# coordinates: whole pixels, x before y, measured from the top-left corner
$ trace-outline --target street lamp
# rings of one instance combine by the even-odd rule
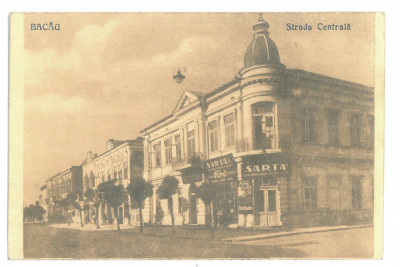
[[[183,74],[182,76],[181,72],[179,68],[177,74],[173,76],[173,79],[178,83],[182,83],[182,81],[186,78]]]

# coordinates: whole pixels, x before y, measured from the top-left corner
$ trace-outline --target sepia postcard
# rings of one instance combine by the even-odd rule
[[[381,259],[383,254],[384,30],[384,13],[270,13],[261,11],[257,13],[14,13],[10,15],[9,168],[8,253],[10,259],[331,259]]]

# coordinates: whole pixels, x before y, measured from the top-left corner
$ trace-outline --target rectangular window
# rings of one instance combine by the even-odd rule
[[[122,180],[122,168],[121,164],[118,164],[118,179],[121,180]]]
[[[235,145],[235,118],[233,114],[230,114],[224,118],[225,128],[225,145],[226,147],[230,147]]]
[[[310,110],[306,110],[304,111],[303,122],[303,141],[306,142],[314,141],[313,135],[314,129],[313,130],[314,126],[312,113]]]
[[[336,176],[327,176],[327,180],[328,198],[328,207],[331,209],[340,209],[340,201],[341,199],[340,194],[340,190],[341,178]]]
[[[276,141],[275,112],[275,103],[271,102],[261,102],[253,105],[252,109],[253,123],[254,145],[253,144],[254,149],[272,149],[276,148],[275,139]]]
[[[166,164],[170,164],[172,160],[172,151],[171,140],[169,139],[164,141],[165,158],[165,162]]]
[[[111,179],[111,170],[108,170],[108,175],[107,176],[109,182]]]
[[[304,178],[303,186],[304,194],[304,208],[307,210],[317,209],[317,179],[315,178]]]
[[[351,142],[351,146],[358,147],[360,146],[361,127],[361,116],[357,114],[352,116],[350,122],[350,132]]]
[[[219,150],[219,137],[218,126],[218,122],[216,121],[214,121],[209,123],[209,146],[210,152],[213,152]]]
[[[114,166],[114,179],[118,179],[117,174],[117,166]]]
[[[175,141],[176,153],[176,159],[179,160],[181,159],[181,144],[180,135],[176,135],[178,136],[175,136],[174,141]]]
[[[369,117],[368,115],[368,123],[366,131],[366,135],[367,146],[373,148],[374,146],[374,117],[370,115]]]
[[[328,133],[328,141],[330,145],[339,145],[339,115],[340,117],[339,111],[333,110],[329,111],[328,111],[327,117]]]
[[[128,179],[128,163],[126,162],[124,162],[124,179]]]
[[[352,205],[353,209],[361,209],[362,207],[362,200],[361,196],[362,192],[361,183],[361,178],[357,177],[353,177],[352,180]]]
[[[102,171],[102,177],[101,182],[104,183],[105,181],[105,173],[106,172]]]
[[[156,144],[155,146],[154,144],[153,151],[155,155],[155,167],[160,167],[161,165],[161,157],[160,144]]]
[[[193,130],[188,132],[188,156],[190,157],[194,156],[195,152],[195,130]]]

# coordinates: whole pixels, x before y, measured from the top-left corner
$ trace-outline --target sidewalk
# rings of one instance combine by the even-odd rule
[[[100,225],[100,229],[97,229],[95,224],[84,224],[84,226],[82,228],[80,224],[76,223],[71,223],[68,227],[68,224],[67,223],[63,223],[61,224],[49,224],[48,226],[57,228],[70,229],[74,230],[91,231],[118,230],[117,228],[117,224],[111,225]],[[129,225],[128,225],[120,224],[120,229],[130,229],[137,228]]]
[[[143,233],[140,233],[139,228],[134,226],[121,224],[120,226],[121,230],[117,232],[125,234],[138,235],[147,235],[164,238],[173,238],[184,239],[203,240],[225,242],[239,242],[263,239],[277,238],[277,237],[324,232],[358,228],[373,227],[373,224],[355,225],[327,226],[304,228],[294,228],[296,229],[284,228],[258,229],[240,229],[218,228],[214,230],[214,235],[212,236],[211,231],[203,226],[190,227],[177,225],[175,228],[175,234],[172,234],[172,227],[169,225],[146,225],[143,229]],[[71,225],[65,224],[50,224],[51,227],[87,231],[108,231],[112,230],[117,231],[117,224],[111,225],[100,225],[100,229],[96,229],[96,225],[88,224],[81,228],[80,224],[71,223]]]
[[[276,237],[290,236],[304,234],[317,233],[324,232],[341,230],[345,230],[359,228],[373,227],[373,224],[367,224],[365,225],[355,225],[349,226],[351,225],[331,226],[327,226],[308,228],[302,228],[294,229],[272,233],[245,236],[229,238],[222,239],[219,241],[228,242],[239,242],[255,240],[263,239],[278,238]]]

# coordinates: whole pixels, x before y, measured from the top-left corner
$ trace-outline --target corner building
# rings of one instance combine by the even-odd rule
[[[260,17],[259,21],[253,26],[254,34],[244,56],[244,67],[239,71],[240,77],[208,93],[185,91],[171,114],[141,131],[144,141],[144,178],[152,182],[155,191],[166,175],[174,175],[180,182],[179,192],[172,198],[176,224],[206,224],[206,207],[196,193],[196,188],[206,181],[213,183],[219,191],[214,209],[221,212],[225,225],[244,227],[301,226],[347,224],[371,222],[373,217],[374,88],[297,69],[287,69],[280,61],[278,48],[269,36],[269,24]],[[145,203],[144,222],[170,224],[167,200],[159,200],[155,194]]]

